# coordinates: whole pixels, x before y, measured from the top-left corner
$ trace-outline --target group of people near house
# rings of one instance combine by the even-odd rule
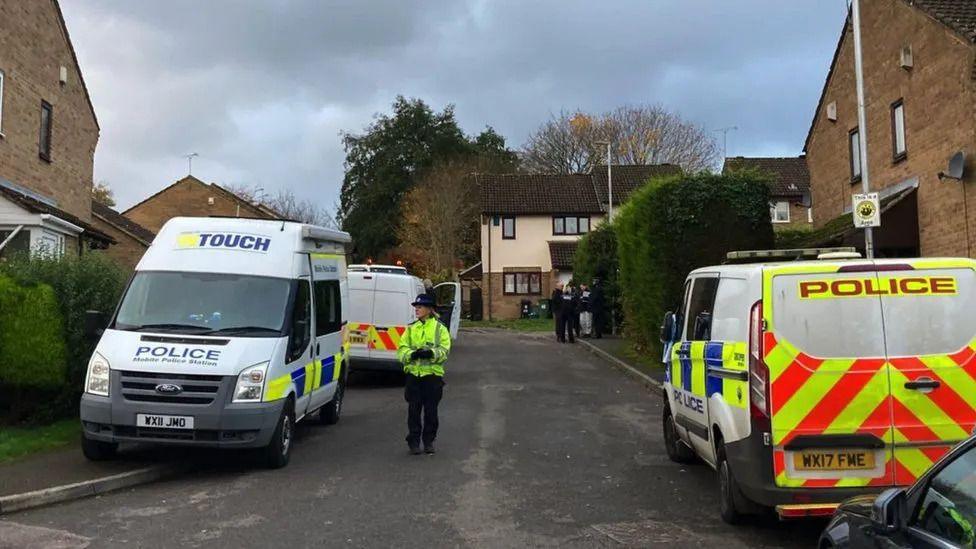
[[[605,304],[603,292],[598,280],[594,280],[592,288],[585,283],[580,285],[557,283],[551,297],[551,308],[555,318],[555,331],[558,342],[563,342],[575,343],[575,338],[586,337],[601,338],[605,319]]]

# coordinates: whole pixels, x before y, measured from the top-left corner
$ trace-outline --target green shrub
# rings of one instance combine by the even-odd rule
[[[578,284],[583,283],[590,285],[594,279],[600,279],[604,294],[604,300],[608,311],[619,312],[619,294],[618,277],[619,265],[617,253],[617,239],[613,226],[609,223],[604,223],[583,237],[578,243],[573,265],[574,283]]]
[[[790,228],[788,229],[780,229],[775,232],[775,247],[778,249],[790,249],[803,247],[804,243],[811,237],[812,230],[808,228]]]
[[[86,253],[79,256],[67,256],[62,258],[17,256],[5,262],[0,262],[0,273],[23,285],[45,284],[52,290],[63,320],[63,342],[67,351],[66,371],[56,395],[40,404],[41,408],[34,411],[33,418],[51,419],[77,413],[78,399],[82,390],[88,362],[96,342],[86,341],[83,335],[85,310],[99,310],[109,314],[114,311],[130,272],[103,255],[95,253]]]
[[[728,251],[746,249],[767,249],[773,247],[774,237],[769,215],[769,193],[765,177],[756,172],[744,171],[726,175],[707,174],[681,175],[653,180],[635,193],[623,207],[613,223],[617,235],[620,272],[619,281],[626,320],[626,332],[639,347],[659,351],[658,330],[663,314],[680,306],[685,278],[694,269],[723,262]]]

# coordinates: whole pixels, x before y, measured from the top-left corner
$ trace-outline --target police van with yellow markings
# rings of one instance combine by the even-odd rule
[[[728,264],[695,270],[687,277],[681,309],[665,315],[662,331],[666,369],[663,427],[667,452],[673,461],[688,462],[697,457],[718,471],[722,519],[734,524],[742,515],[773,508],[781,518],[831,515],[842,499],[891,487],[910,485],[954,445],[966,438],[976,427],[976,305],[976,260],[931,258],[864,260],[851,249],[730,252]]]
[[[120,442],[140,442],[233,448],[262,448],[267,465],[275,468],[288,464],[296,422],[312,416],[329,425],[339,421],[347,377],[346,313],[348,306],[345,248],[350,239],[347,233],[290,221],[229,218],[174,218],[165,224],[138,265],[113,316],[91,311],[86,319],[87,331],[99,340],[88,368],[80,409],[83,428],[83,453],[92,460],[112,458]]]

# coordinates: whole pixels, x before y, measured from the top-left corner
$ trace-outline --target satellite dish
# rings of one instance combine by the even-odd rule
[[[949,163],[949,169],[947,175],[950,177],[957,179],[962,179],[965,165],[965,154],[961,151],[954,154]]]
[[[964,173],[966,160],[965,155],[961,150],[952,156],[949,162],[948,171],[939,173],[939,178],[941,179],[950,178],[948,179],[962,180]]]

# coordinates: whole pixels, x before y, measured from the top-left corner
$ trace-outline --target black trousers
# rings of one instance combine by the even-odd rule
[[[566,341],[567,334],[569,342],[574,342],[574,317],[577,316],[573,313],[564,311],[559,314],[557,318],[557,325],[556,332],[558,341],[562,342]]]
[[[598,338],[602,338],[603,331],[603,327],[605,320],[603,312],[599,308],[593,311],[592,333],[593,337]]]
[[[416,447],[423,441],[424,445],[431,445],[436,438],[438,427],[438,406],[443,394],[443,379],[435,375],[420,376],[406,375],[405,398],[408,404],[408,433],[406,440],[409,446]]]

